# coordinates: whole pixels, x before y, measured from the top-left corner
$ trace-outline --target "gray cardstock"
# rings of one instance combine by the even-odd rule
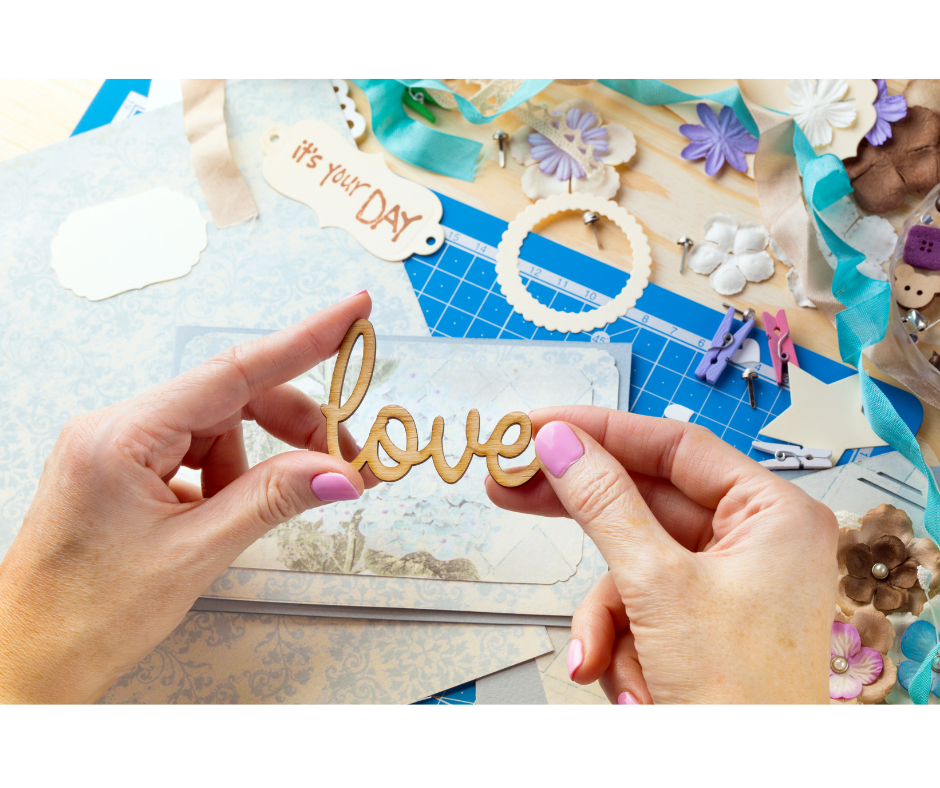
[[[539,669],[535,660],[530,660],[483,677],[476,680],[476,705],[549,705]]]
[[[806,474],[792,482],[834,511],[848,511],[860,516],[882,504],[887,503],[904,510],[911,519],[916,537],[927,537],[923,519],[925,510],[927,483],[922,474],[907,460],[896,451],[829,470]],[[930,469],[937,480],[940,467]]]
[[[572,617],[562,616],[423,609],[367,607],[260,601],[210,597],[200,597],[191,608],[195,611],[268,614],[311,617],[368,619],[473,624],[529,625],[571,627]]]

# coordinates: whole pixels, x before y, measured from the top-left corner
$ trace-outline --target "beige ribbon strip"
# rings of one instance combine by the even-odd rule
[[[207,80],[181,79],[185,133],[190,141],[192,163],[216,227],[220,229],[235,226],[258,216],[258,210],[245,180],[233,159],[229,145],[224,114],[225,80]]]
[[[792,117],[767,110],[749,101],[742,91],[742,95],[760,131],[760,143],[755,160],[755,180],[761,209],[767,229],[792,262],[802,281],[806,294],[835,327],[836,315],[844,308],[831,293],[833,272],[819,249],[814,226],[804,202],[800,174],[792,146],[793,134]],[[906,358],[895,334],[889,330],[884,340],[864,350],[864,355],[881,371],[898,381],[924,402],[940,409],[940,390],[914,368]]]

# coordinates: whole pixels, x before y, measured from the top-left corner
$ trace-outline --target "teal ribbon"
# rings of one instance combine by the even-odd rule
[[[884,394],[869,377],[862,362],[863,350],[885,338],[891,305],[891,288],[888,282],[872,280],[856,268],[866,257],[847,244],[831,230],[818,213],[853,191],[841,160],[831,154],[817,155],[798,125],[794,123],[793,149],[801,174],[806,202],[827,245],[837,260],[832,287],[833,296],[846,308],[836,316],[839,349],[842,360],[858,369],[864,412],[874,432],[913,464],[927,478],[928,490],[924,521],[927,532],[934,542],[940,544],[940,492],[913,435]],[[759,137],[759,132],[736,87],[701,96],[688,95],[657,80],[599,80],[605,85],[645,104],[674,103],[678,101],[711,100],[730,107],[752,134]],[[922,663],[909,686],[910,697],[919,705],[929,702],[931,662],[940,649],[938,645]]]
[[[599,83],[648,106],[657,106],[692,101],[712,101],[731,107],[737,117],[753,137],[759,137],[759,130],[737,87],[732,86],[710,94],[694,95],[677,89],[659,80],[643,79],[628,80],[624,79],[600,79]]]
[[[398,158],[433,172],[467,181],[473,181],[481,157],[482,143],[441,132],[411,119],[404,111],[401,98],[407,88],[430,88],[444,91],[453,95],[463,116],[473,124],[483,124],[518,106],[549,85],[553,80],[526,80],[517,90],[496,112],[485,116],[465,98],[439,80],[433,79],[375,79],[371,80],[353,80],[366,94],[371,107],[373,132],[384,148]]]
[[[934,647],[921,664],[918,670],[909,683],[908,692],[916,704],[922,705],[928,703],[932,682],[932,661],[940,652],[940,644]]]

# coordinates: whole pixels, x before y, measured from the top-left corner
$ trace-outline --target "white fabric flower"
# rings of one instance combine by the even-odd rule
[[[774,272],[774,261],[766,251],[770,235],[762,225],[752,222],[739,225],[733,217],[717,213],[707,219],[704,226],[704,240],[694,244],[690,251],[688,261],[689,267],[697,273],[710,276],[710,284],[717,293],[730,296],[741,292],[748,281],[759,282],[770,278]]]
[[[793,116],[814,148],[829,144],[833,139],[832,128],[846,128],[856,120],[856,109],[851,103],[841,100],[848,90],[848,84],[842,79],[823,79],[817,80],[795,79],[790,81],[785,89],[785,94],[792,104],[788,109],[789,114]]]
[[[540,169],[539,162],[532,156],[529,138],[534,131],[529,125],[523,125],[510,138],[510,153],[517,162],[526,166],[521,182],[524,194],[534,201],[561,193],[582,193],[595,194],[605,199],[613,199],[620,186],[620,178],[614,166],[627,162],[636,153],[636,141],[632,132],[620,124],[605,124],[591,102],[578,98],[561,103],[552,111],[565,116],[572,109],[579,109],[582,117],[588,113],[593,114],[596,125],[607,131],[603,140],[606,144],[606,150],[595,152],[595,158],[604,164],[593,176],[558,178],[558,169],[548,175]]]

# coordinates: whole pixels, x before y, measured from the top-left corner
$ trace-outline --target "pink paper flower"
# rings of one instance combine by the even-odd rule
[[[874,683],[882,673],[884,666],[882,656],[874,649],[862,646],[858,630],[850,624],[844,624],[837,621],[832,624],[830,643],[830,699],[854,699],[860,695],[864,686]]]

